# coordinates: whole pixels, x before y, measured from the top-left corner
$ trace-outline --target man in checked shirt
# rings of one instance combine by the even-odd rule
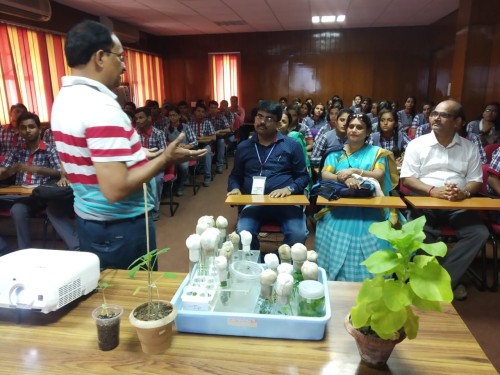
[[[38,115],[25,111],[18,119],[19,129],[19,134],[25,141],[13,149],[7,154],[5,159],[0,165],[0,179],[4,179],[15,175],[15,185],[41,185],[49,183],[51,179],[58,178],[58,186],[68,186],[68,180],[61,173],[61,164],[56,149],[41,141],[41,125]],[[0,199],[0,208],[10,208],[10,212],[15,225],[19,249],[31,248],[31,239],[29,223],[29,217],[45,207],[44,203],[32,196],[12,195],[2,195]],[[65,242],[70,250],[79,249],[79,241],[74,224],[70,217],[73,210],[71,201],[66,205],[60,201],[48,201],[46,209],[47,215],[57,233]]]
[[[153,153],[159,150],[164,150],[166,147],[166,140],[165,133],[157,128],[152,126],[152,116],[151,114],[152,108],[148,107],[141,107],[136,109],[135,114],[135,119],[136,129],[140,137],[142,147]],[[154,203],[154,207],[152,215],[154,221],[158,221],[160,218],[160,201],[161,199],[164,181],[164,171],[160,171],[155,177],[156,189],[156,193]]]

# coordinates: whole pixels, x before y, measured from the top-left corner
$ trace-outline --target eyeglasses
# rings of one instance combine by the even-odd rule
[[[488,108],[483,111],[485,112],[498,112],[498,110],[493,108]]]
[[[439,117],[445,119],[457,117],[455,115],[448,113],[444,112],[432,111],[431,113],[430,111],[430,116],[435,117]]]
[[[276,121],[273,117],[274,116],[266,116],[260,113],[259,112],[256,116],[256,120],[257,118],[260,122],[264,121],[267,125],[268,124],[272,123]]]
[[[125,52],[118,53],[108,50],[102,50],[106,53],[109,53],[114,55],[118,57],[118,59],[123,63],[126,57],[126,56]]]

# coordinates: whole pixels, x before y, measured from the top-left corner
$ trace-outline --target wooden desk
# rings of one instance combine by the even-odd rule
[[[406,208],[406,204],[398,197],[390,196],[379,197],[359,198],[341,198],[337,200],[333,200],[329,201],[325,198],[318,196],[317,201],[317,205],[332,206],[348,206],[359,207],[382,208],[398,208],[402,209]]]
[[[201,143],[210,143],[214,141],[215,140],[211,137],[198,137],[198,142]]]
[[[30,187],[25,187],[16,185],[13,185],[9,186],[0,188],[0,195],[14,194],[21,195],[31,195],[34,188]]]
[[[305,195],[299,194],[301,195],[291,195],[286,197],[278,198],[272,198],[267,195],[231,195],[226,197],[225,203],[231,205],[245,205],[249,204],[258,205],[309,205],[310,203],[308,199]]]
[[[0,309],[0,336],[3,344],[0,353],[0,368],[4,374],[69,374],[73,373],[96,374],[214,374],[343,374],[381,374],[381,370],[373,370],[361,364],[354,339],[347,333],[343,325],[344,318],[354,303],[359,283],[329,282],[332,310],[332,318],[327,327],[325,339],[318,341],[302,341],[178,333],[174,332],[172,344],[165,354],[149,355],[143,354],[135,331],[128,321],[128,316],[132,308],[143,301],[145,291],[141,291],[140,296],[131,295],[136,287],[144,284],[145,274],[139,274],[135,280],[126,279],[126,271],[105,271],[101,279],[111,284],[106,290],[107,302],[121,304],[125,310],[121,323],[120,345],[112,351],[104,352],[98,350],[95,324],[91,317],[91,311],[102,302],[102,297],[97,293],[47,315],[26,311],[22,311],[22,323],[15,325],[15,311]],[[453,307],[447,303],[444,307],[444,313],[426,312],[420,315],[420,331],[416,340],[405,340],[397,345],[388,363],[386,373],[412,375],[434,374],[493,374],[497,373]],[[162,298],[171,299],[185,275],[180,273],[176,279],[161,279],[157,282]]]
[[[475,197],[459,201],[450,201],[438,198],[417,196],[407,196],[403,198],[416,208],[423,209],[454,209],[477,210],[500,210],[500,199],[494,199],[486,197]]]

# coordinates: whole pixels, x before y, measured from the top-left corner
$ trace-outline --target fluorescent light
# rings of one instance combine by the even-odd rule
[[[315,24],[319,23],[320,21],[320,17],[318,16],[313,16],[312,19],[312,23]]]
[[[332,15],[328,16],[322,16],[321,18],[321,22],[324,23],[331,23],[335,22],[336,18],[336,16],[331,16]]]
[[[337,18],[337,22],[344,22],[346,17],[345,15],[338,15]]]

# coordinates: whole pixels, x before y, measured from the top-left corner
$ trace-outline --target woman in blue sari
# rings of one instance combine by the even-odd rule
[[[393,223],[397,223],[397,215],[386,209],[359,207],[331,207],[321,210],[316,216],[317,222],[316,229],[315,246],[318,253],[318,265],[326,270],[329,280],[361,281],[372,276],[360,263],[377,250],[389,247],[388,243],[373,236],[368,230],[369,226],[373,223],[390,219]],[[377,179],[385,196],[396,187],[399,179],[395,160],[392,152],[367,143],[371,130],[371,120],[364,114],[353,114],[347,118],[347,133],[348,141],[343,150],[330,153],[327,157],[322,172],[322,178],[339,181],[352,188],[359,188],[359,181],[351,175],[355,174],[365,177]]]

